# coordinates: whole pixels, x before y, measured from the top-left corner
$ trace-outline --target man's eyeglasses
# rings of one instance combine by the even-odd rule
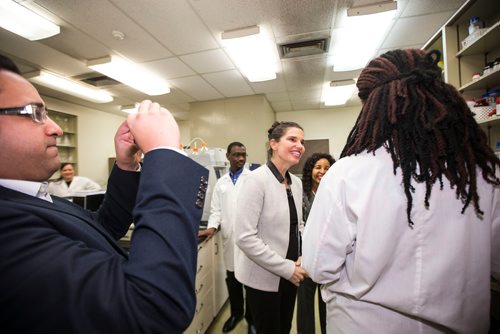
[[[30,104],[25,106],[20,107],[4,108],[0,108],[0,115],[13,115],[30,116],[34,122],[39,123],[44,123],[47,119],[47,112],[44,105],[40,105],[34,104]]]

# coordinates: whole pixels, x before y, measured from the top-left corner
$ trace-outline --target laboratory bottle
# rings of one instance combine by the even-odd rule
[[[469,25],[468,29],[469,35],[473,34],[476,31],[480,29],[480,21],[479,17],[472,17],[469,21],[470,24]]]

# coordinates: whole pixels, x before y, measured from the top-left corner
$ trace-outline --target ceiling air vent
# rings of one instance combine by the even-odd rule
[[[95,72],[92,72],[84,74],[74,77],[74,79],[79,80],[90,85],[97,87],[101,87],[121,84],[121,83],[111,78],[101,74],[96,74]]]
[[[327,52],[329,39],[327,38],[323,38],[321,39],[317,39],[292,43],[284,44],[280,45],[279,49],[280,51],[280,57],[283,59],[291,58],[308,56],[313,55],[322,54]]]

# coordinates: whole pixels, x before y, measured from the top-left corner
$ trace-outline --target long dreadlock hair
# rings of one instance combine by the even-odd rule
[[[457,198],[463,202],[462,214],[472,201],[476,214],[483,215],[479,203],[476,180],[476,168],[479,167],[486,182],[498,186],[500,182],[499,177],[495,174],[500,164],[499,160],[487,143],[487,136],[479,127],[464,100],[456,89],[442,80],[441,71],[437,64],[442,54],[438,51],[426,52],[416,49],[390,51],[371,61],[358,77],[357,85],[363,106],[340,157],[359,154],[363,151],[373,152],[383,145],[392,157],[394,175],[399,167],[402,171],[402,180],[407,201],[407,214],[409,226],[414,226],[411,217],[413,187],[410,180],[427,184],[424,205],[428,208],[433,184],[439,180],[441,190],[443,186],[442,179],[443,175],[449,180],[451,187],[455,187]]]
[[[303,194],[309,198],[311,197],[312,191],[312,172],[316,162],[322,159],[326,159],[330,164],[331,167],[335,163],[335,159],[331,155],[327,153],[314,153],[308,158],[304,164],[302,174],[302,178]]]

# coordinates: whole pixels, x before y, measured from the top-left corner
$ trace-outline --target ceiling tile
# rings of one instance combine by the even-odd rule
[[[188,65],[195,71],[201,74],[220,71],[230,70],[235,68],[234,64],[233,64],[229,58],[222,49],[218,49],[214,50],[206,51],[182,56],[179,58]]]
[[[448,0],[444,1],[428,0],[409,0],[407,5],[402,13],[401,17],[415,16],[420,15],[428,14],[432,14],[440,12],[453,12],[465,2],[465,0]]]
[[[266,16],[272,25],[274,34],[277,38],[284,36],[307,34],[311,32],[326,31],[330,30],[332,19],[338,0],[304,1],[287,1],[261,0],[260,3]]]
[[[317,100],[308,100],[292,101],[292,106],[294,110],[303,110],[320,109],[320,101],[316,99]]]
[[[271,105],[274,111],[277,112],[289,111],[292,110],[292,106],[290,102],[291,101],[283,101],[281,102],[277,102],[271,103]]]
[[[277,78],[273,80],[264,81],[260,82],[250,82],[250,85],[257,94],[265,94],[277,92],[281,92],[286,91],[286,86],[285,84],[283,72],[277,74]]]
[[[326,56],[321,58],[307,59],[303,59],[296,61],[289,61],[283,62],[283,68],[285,72],[285,81],[287,89],[291,91],[295,91],[305,89],[321,89],[323,83],[324,73],[326,65]]]
[[[171,56],[172,54],[145,30],[128,16],[133,13],[125,14],[113,4],[109,1],[97,0],[88,0],[84,1],[76,0],[37,0],[35,1],[43,7],[50,8],[51,13],[64,18],[66,25],[71,26],[99,41],[108,48],[108,52],[114,51],[125,56],[129,59],[138,62],[142,62]],[[115,39],[112,35],[112,30],[118,30],[124,33],[125,37],[123,40]],[[142,5],[142,9],[149,7]]]
[[[220,40],[220,33],[226,30],[236,29],[255,25],[259,25],[266,22],[266,15],[261,6],[261,1],[235,0],[228,1],[224,0],[196,1],[190,1],[190,4],[202,19],[205,24],[211,29],[213,34],[216,34],[216,38]]]
[[[226,97],[235,97],[240,96],[253,95],[254,93],[240,73],[236,70],[227,71],[207,74],[202,75],[207,81]]]
[[[188,1],[179,1],[149,0],[146,5],[144,2],[135,0],[110,0],[131,16],[134,21],[137,22],[160,42],[176,55],[179,55],[217,48],[218,45],[211,33],[193,10]]]
[[[225,97],[216,90],[203,79],[198,76],[189,76],[191,77],[179,78],[170,80],[170,82],[176,87],[180,89],[185,93],[189,95],[199,101],[216,99]]]
[[[178,104],[183,104],[195,101],[195,99],[177,88],[171,88],[171,92],[169,94],[165,94],[160,96],[153,97],[154,100],[157,101],[163,105]]]
[[[321,98],[322,93],[322,89],[318,89],[314,90],[306,90],[296,91],[290,92],[288,93],[290,101],[295,102],[303,100],[317,100]]]
[[[147,67],[163,77],[168,80],[168,79],[189,76],[195,74],[190,68],[183,63],[180,59],[175,57],[165,59],[146,63],[144,63]]]
[[[438,13],[420,16],[402,18],[396,21],[382,45],[382,48],[403,48],[410,45],[423,45],[443,24],[453,13],[451,12],[442,12]]]
[[[270,93],[266,94],[266,96],[269,102],[278,102],[289,101],[289,97],[287,92],[280,92],[278,93]]]

